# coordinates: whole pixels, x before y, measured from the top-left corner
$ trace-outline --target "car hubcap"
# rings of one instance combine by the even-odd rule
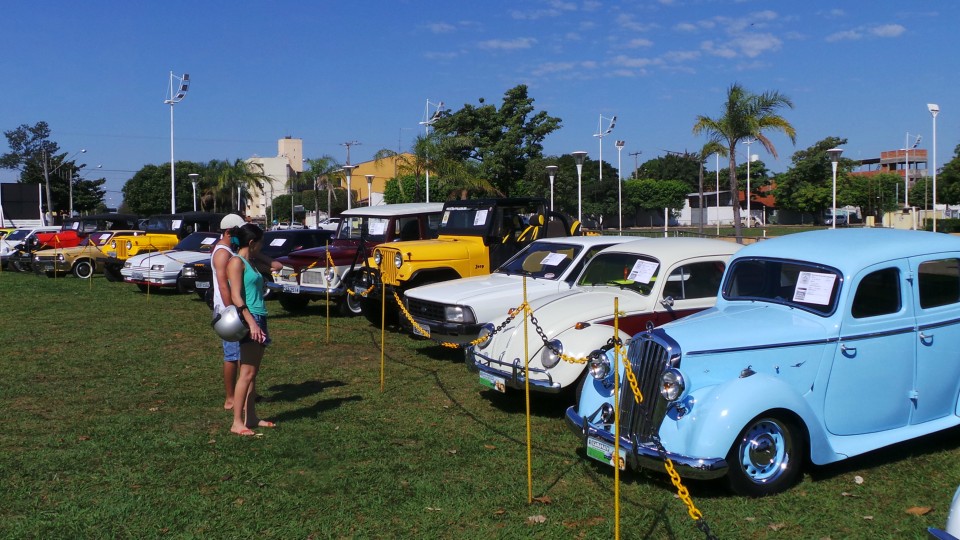
[[[741,445],[741,464],[746,475],[754,481],[760,483],[771,481],[779,477],[787,468],[789,460],[789,455],[787,451],[785,435],[780,425],[768,420],[755,424],[745,435]]]

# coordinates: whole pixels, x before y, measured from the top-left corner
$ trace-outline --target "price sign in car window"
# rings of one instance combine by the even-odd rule
[[[559,253],[549,253],[542,259],[541,264],[543,266],[555,266],[561,264],[567,257],[566,255]]]
[[[480,226],[484,225],[487,219],[488,211],[487,209],[481,209],[476,212],[474,219],[473,226]]]
[[[384,235],[386,228],[387,222],[384,220],[375,220],[371,219],[368,224],[368,230],[370,235],[380,236]]]
[[[215,237],[207,237],[202,239],[201,244],[204,245],[209,245],[214,243],[218,241],[219,240]]]
[[[173,219],[171,224],[171,228],[174,230],[178,230],[181,226],[182,222],[182,220],[177,219]]]
[[[836,278],[836,275],[827,273],[800,272],[792,301],[796,302],[809,303],[821,305],[828,305]]]
[[[637,282],[644,283],[649,283],[653,275],[656,271],[659,265],[658,263],[644,260],[637,260],[627,277],[627,279]]]
[[[276,238],[272,240],[271,239],[270,246],[276,247],[281,246],[285,244],[287,240],[286,238]]]

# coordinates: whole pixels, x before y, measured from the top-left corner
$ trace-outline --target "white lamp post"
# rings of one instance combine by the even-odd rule
[[[937,142],[936,119],[939,112],[939,104],[930,103],[926,106],[932,115],[933,129],[933,212],[933,225],[932,223],[933,232],[937,231],[937,153]]]
[[[836,205],[836,185],[838,161],[843,151],[841,148],[834,148],[827,150],[827,152],[831,160],[832,172],[832,199],[831,228],[836,229],[837,214]]]
[[[578,181],[578,221],[582,222],[582,169],[585,158],[587,155],[587,151],[576,151],[571,153],[576,162]]]
[[[600,153],[599,154],[599,180],[602,181],[602,138],[613,131],[617,118],[615,114],[612,118],[607,119],[601,113],[598,125],[598,132],[592,135],[599,138]],[[604,131],[602,127],[604,119],[609,120],[609,127]]]
[[[171,161],[171,213],[176,213],[175,188],[174,139],[174,105],[183,100],[189,87],[189,74],[185,74],[181,77],[176,77],[171,70],[169,77],[169,82],[168,97],[163,103],[170,105],[170,139]],[[179,80],[178,90],[174,93],[174,79]]]
[[[47,214],[50,219],[52,219],[52,201],[48,176],[56,172],[73,158],[81,153],[86,153],[86,149],[81,149],[65,159],[55,168],[49,171],[47,169],[47,158],[46,151],[44,151],[42,156],[43,160],[44,177],[45,181],[47,201]],[[70,202],[69,206],[72,217],[72,176],[69,181],[70,197]]]
[[[615,144],[618,151],[618,216],[619,222],[618,229],[622,235],[622,177],[621,156],[622,150],[625,145],[625,141],[621,140],[617,140]]]
[[[716,154],[715,152],[716,160],[716,221],[717,219],[716,228],[716,233],[718,237],[720,233],[720,216],[719,187],[720,183],[719,182],[719,159],[720,155],[718,151]]]
[[[745,196],[747,208],[747,228],[751,228],[751,189],[750,166],[752,158],[750,151],[751,144],[755,142],[753,139],[748,139],[744,142],[747,147],[747,188]]]
[[[372,182],[375,175],[371,174],[366,174],[365,177],[367,181],[368,193],[368,206],[372,206]]]
[[[550,210],[554,212],[554,181],[559,167],[555,165],[551,165],[546,167],[547,172],[549,177],[550,185]]]
[[[352,209],[352,170],[357,167],[354,165],[345,165],[342,167],[345,173],[347,182],[347,193],[346,197],[347,201],[347,209]]]
[[[428,138],[430,127],[434,122],[440,118],[443,106],[443,102],[441,101],[435,104],[428,99],[426,102],[424,117],[424,121],[419,122],[419,125],[425,126],[425,133]],[[426,194],[426,202],[430,203],[430,191],[429,168],[429,161],[428,158],[425,170]],[[430,113],[431,105],[435,106],[435,111],[431,117]]]
[[[193,196],[193,211],[196,212],[197,210],[197,188],[198,180],[200,175],[197,173],[189,173],[188,176],[192,184]]]

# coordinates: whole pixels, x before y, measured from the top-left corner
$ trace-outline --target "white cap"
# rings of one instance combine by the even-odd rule
[[[220,221],[220,228],[222,231],[230,229],[236,227],[243,226],[246,222],[243,217],[242,217],[237,214],[232,213],[227,215]]]

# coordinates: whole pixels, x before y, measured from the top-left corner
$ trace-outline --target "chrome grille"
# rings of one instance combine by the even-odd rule
[[[628,384],[621,390],[620,419],[621,436],[634,437],[641,442],[647,442],[653,434],[657,434],[666,411],[666,404],[659,394],[659,382],[667,366],[676,364],[679,360],[679,348],[667,345],[649,332],[635,335],[628,348],[627,358],[636,377],[644,400],[637,405]]]
[[[423,319],[442,322],[445,321],[445,309],[443,304],[425,301],[413,298],[407,298],[407,310],[415,317]]]

